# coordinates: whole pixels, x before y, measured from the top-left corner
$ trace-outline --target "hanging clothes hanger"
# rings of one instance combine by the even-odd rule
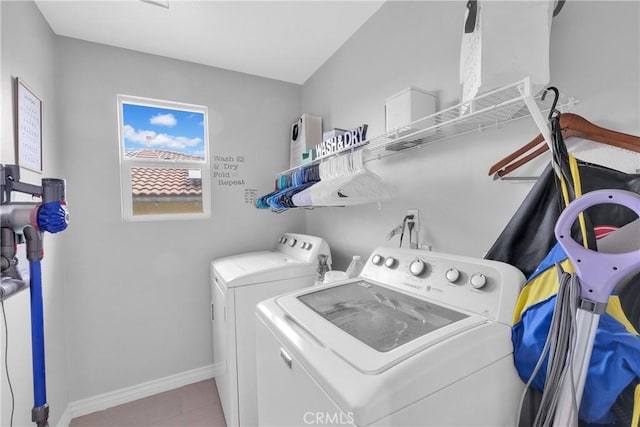
[[[324,188],[329,186],[338,179],[343,179],[345,174],[342,170],[340,156],[334,156],[323,160],[319,165],[319,181],[307,188],[296,194],[292,198],[293,204],[298,207],[307,207],[320,206],[317,202],[320,193],[324,192]]]
[[[562,135],[564,139],[571,137],[577,137],[640,153],[640,137],[627,134],[603,128],[592,123],[577,114],[569,113],[561,113],[559,118]],[[497,179],[509,173],[545,152],[550,148],[545,143],[524,157],[519,158],[545,141],[541,134],[539,135],[528,143],[499,161],[490,168],[488,175],[493,175]]]
[[[350,205],[368,203],[384,200],[393,197],[394,191],[390,186],[385,183],[381,177],[367,169],[364,163],[364,151],[361,150],[350,153],[350,177],[347,181],[343,182],[329,198],[329,202],[339,205]]]
[[[299,207],[308,206],[345,206],[370,203],[387,199],[393,197],[394,191],[377,175],[367,169],[364,164],[363,150],[359,150],[329,158],[320,164],[320,181],[296,194],[292,198],[293,204]]]

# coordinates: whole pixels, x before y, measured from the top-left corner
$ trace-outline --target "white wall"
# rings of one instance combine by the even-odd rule
[[[390,242],[384,236],[402,220],[407,208],[420,208],[421,240],[430,243],[435,250],[481,257],[488,250],[534,183],[494,182],[487,174],[491,165],[532,139],[539,132],[531,119],[523,119],[498,129],[491,129],[431,145],[389,158],[367,163],[368,167],[398,189],[396,199],[382,203],[382,210],[375,205],[340,208],[320,208],[307,213],[307,232],[327,237],[332,248],[336,268],[344,269],[352,254],[367,256],[377,245],[398,246],[398,237]],[[420,1],[416,2],[388,2],[303,85],[303,111],[324,116],[325,128],[351,128],[368,122],[370,138],[384,132],[384,99],[412,85],[437,93],[439,110],[459,103],[458,71],[460,47],[465,6],[465,1]],[[640,131],[639,63],[640,39],[639,6],[637,2],[568,1],[553,22],[551,37],[551,84],[580,101],[572,111],[603,127],[638,135]],[[579,158],[630,172],[640,167],[640,155],[594,143],[568,140],[569,149]],[[547,156],[519,170],[512,175],[536,176],[548,161]]]
[[[56,118],[55,37],[34,4],[30,2],[1,2],[2,17],[1,82],[2,97],[1,134],[1,164],[15,163],[14,139],[14,77],[21,77],[43,101],[43,163],[44,171],[42,175],[22,169],[21,180],[40,186],[42,177],[64,177],[62,152],[63,146]],[[57,235],[45,235],[44,240],[45,257],[42,262],[47,384],[47,397],[51,409],[50,419],[55,422],[66,408],[68,400],[67,375],[67,334],[65,319],[66,312],[64,258],[65,237],[64,233]],[[5,301],[9,340],[8,349],[9,371],[16,398],[14,422],[16,426],[30,425],[33,400],[29,291],[23,291]],[[3,360],[1,378],[2,397],[0,409],[0,425],[8,425],[11,411],[9,390],[6,380]],[[22,257],[19,263],[28,270],[28,261]],[[22,197],[16,194],[18,200],[30,200],[30,197]],[[2,327],[2,345],[4,348],[4,327]]]

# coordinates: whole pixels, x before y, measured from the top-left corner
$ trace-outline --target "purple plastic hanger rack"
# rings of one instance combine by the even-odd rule
[[[562,385],[559,404],[554,419],[554,426],[577,426],[577,413],[573,398],[575,392],[575,401],[579,407],[589,364],[594,340],[600,316],[605,311],[609,297],[617,284],[630,274],[640,270],[640,248],[628,253],[605,253],[589,250],[571,238],[571,228],[580,213],[592,206],[603,204],[615,204],[627,207],[640,216],[640,195],[632,192],[619,190],[597,190],[586,194],[569,204],[559,217],[555,227],[555,236],[570,260],[580,281],[581,295],[580,307],[576,314],[577,336],[572,367],[573,375],[566,377]]]

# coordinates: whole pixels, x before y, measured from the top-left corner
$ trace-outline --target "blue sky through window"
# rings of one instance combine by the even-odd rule
[[[198,112],[123,103],[124,148],[126,152],[142,149],[157,149],[198,156],[204,158],[205,154],[204,113]]]

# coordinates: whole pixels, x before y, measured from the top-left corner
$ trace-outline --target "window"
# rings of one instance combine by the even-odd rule
[[[170,219],[187,219],[206,218],[210,216],[210,163],[208,151],[207,108],[203,106],[118,95],[119,132],[123,218],[128,221]]]

